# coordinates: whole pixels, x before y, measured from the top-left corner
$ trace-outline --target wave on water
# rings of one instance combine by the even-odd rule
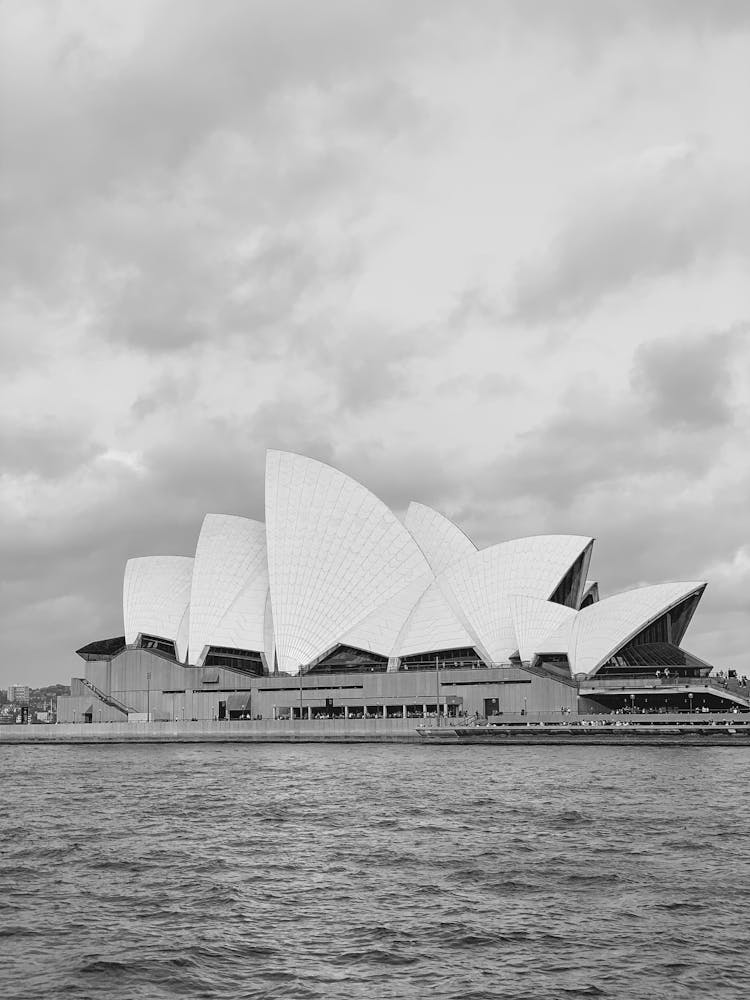
[[[746,793],[747,751],[732,748],[710,756],[633,748],[529,747],[498,755],[491,747],[359,746],[120,746],[105,747],[0,747],[4,791],[0,869],[1,994],[12,1000],[194,1000],[397,1000],[525,1000],[600,997],[621,1000],[738,999],[750,995],[745,949],[750,886],[750,804]]]

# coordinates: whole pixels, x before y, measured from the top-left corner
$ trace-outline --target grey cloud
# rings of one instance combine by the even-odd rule
[[[394,358],[385,352],[373,351],[366,340],[361,351],[357,350],[356,356],[344,360],[337,366],[336,381],[340,403],[343,410],[355,413],[363,413],[371,409],[374,405],[395,397],[406,385],[404,366],[406,361],[413,356],[405,351],[400,357]]]
[[[739,346],[739,338],[747,333],[747,328],[732,330],[694,338],[682,337],[643,343],[636,353],[631,380],[646,401],[651,415],[660,425],[671,427],[706,428],[720,427],[732,422],[734,409],[732,404],[733,358]]]
[[[304,454],[329,464],[336,464],[336,454],[330,427],[337,417],[326,404],[325,398],[297,400],[291,395],[260,405],[253,415],[250,427],[253,441],[258,443],[261,450],[260,463],[254,466],[256,476],[262,480],[264,475],[265,449],[288,450]]]
[[[515,375],[507,375],[500,372],[490,372],[477,379],[475,386],[480,395],[501,396],[505,397],[518,394],[523,390],[524,386]]]
[[[6,421],[0,429],[0,475],[30,475],[49,480],[56,480],[66,476],[95,457],[101,450],[101,446],[83,434],[59,426],[51,421],[34,425],[13,424]]]
[[[521,266],[511,290],[511,317],[522,322],[536,323],[579,315],[595,307],[603,297],[630,287],[635,282],[685,270],[701,262],[715,263],[717,259],[729,255],[750,256],[750,201],[741,171],[705,167],[688,156],[656,175],[633,182],[627,191],[615,185],[579,207],[558,233],[548,251]]]
[[[707,431],[703,436],[675,437],[658,431],[635,407],[619,406],[608,407],[603,399],[573,400],[569,401],[570,410],[561,410],[537,429],[519,434],[515,451],[498,458],[483,470],[480,481],[483,492],[498,490],[505,496],[531,499],[535,505],[544,504],[557,511],[571,509],[581,497],[616,482],[650,477],[657,469],[662,476],[701,477],[713,466],[721,438]]]
[[[450,325],[455,328],[460,328],[480,322],[496,325],[502,320],[502,311],[495,299],[486,288],[479,285],[473,285],[464,289],[455,303],[449,318]]]
[[[480,376],[464,374],[455,375],[440,382],[436,388],[436,393],[440,395],[447,394],[465,393],[481,400],[485,400],[489,398],[504,398],[515,397],[524,390],[524,382],[515,375],[507,374],[500,372],[489,372]]]
[[[181,408],[187,404],[195,394],[198,384],[197,374],[194,372],[186,376],[164,375],[158,379],[154,387],[140,394],[131,406],[131,412],[135,421],[141,421],[164,409],[171,408]]]
[[[712,580],[705,574],[712,563],[733,554],[739,528],[743,524],[746,490],[750,484],[746,480],[742,485],[728,488],[721,499],[721,517],[716,517],[716,499],[698,494],[677,500],[667,495],[659,505],[644,497],[643,501],[629,506],[618,498],[615,490],[610,491],[610,504],[601,506],[592,517],[591,533],[597,535],[596,564],[606,570],[606,585],[602,592],[611,593],[647,582],[658,582],[662,580]]]
[[[360,326],[343,334],[317,338],[314,344],[314,363],[318,376],[326,387],[342,414],[360,414],[407,391],[413,365],[440,348],[452,335],[447,324],[437,323],[431,327],[407,329],[401,332],[393,333],[378,326]]]
[[[314,244],[301,232],[295,238],[283,233],[260,235],[255,249],[243,251],[231,246],[205,247],[188,232],[182,240],[179,231],[156,234],[144,231],[132,262],[138,261],[138,268],[101,295],[101,309],[96,326],[100,336],[153,352],[189,349],[197,343],[242,338],[246,353],[264,358],[284,355],[294,334],[295,313],[322,281],[346,281],[357,262],[357,253],[316,254]]]
[[[598,534],[598,526],[590,520],[597,511],[605,520],[609,540],[618,537],[632,518],[638,526],[623,548],[623,564],[634,572],[638,565],[637,531],[672,539],[675,549],[683,544],[707,558],[712,546],[722,551],[741,525],[746,497],[729,476],[720,502],[727,520],[718,527],[711,507],[716,501],[714,489],[697,490],[694,501],[683,501],[693,488],[708,482],[725,465],[725,449],[739,444],[732,414],[737,412],[737,400],[732,391],[731,368],[745,363],[740,347],[744,328],[715,334],[645,342],[636,352],[630,393],[620,398],[586,386],[570,390],[556,410],[535,428],[519,434],[512,447],[467,475],[472,488],[457,503],[474,538],[483,543],[523,533],[559,530]],[[681,497],[693,526],[675,514],[673,498]],[[498,506],[477,503],[476,496],[498,496]],[[727,533],[721,546],[716,537],[717,530]],[[697,525],[704,524],[701,536],[696,538]]]
[[[378,64],[384,52],[395,55],[394,47],[419,24],[427,5],[419,4],[407,13],[394,2],[373,5],[334,0],[323,10],[299,3],[223,1],[207,18],[204,4],[193,0],[169,0],[142,5],[139,15],[142,27],[137,44],[107,47],[107,42],[82,33],[42,4],[37,5],[39,33],[51,58],[41,62],[50,79],[23,80],[24,67],[11,58],[9,62],[29,88],[25,105],[48,128],[46,136],[11,108],[9,126],[27,153],[35,151],[34,143],[45,145],[58,129],[74,140],[59,148],[56,185],[70,185],[68,193],[99,187],[99,193],[110,193],[123,178],[148,177],[157,169],[176,170],[206,139],[219,132],[250,132],[262,141],[269,103],[299,88],[330,90],[362,76]],[[50,180],[44,161],[33,161],[45,180]],[[276,107],[271,118],[283,118],[283,107]],[[378,108],[373,105],[371,120],[377,120]]]
[[[750,24],[750,12],[744,0],[713,0],[709,3],[699,0],[606,0],[566,0],[565,4],[556,0],[528,0],[521,4],[508,0],[501,5],[509,27],[543,36],[550,34],[563,37],[595,59],[599,56],[598,46],[620,40],[627,31],[643,31],[645,26],[652,32],[688,33],[698,36],[742,30]],[[498,6],[497,0],[489,0],[488,7]]]
[[[402,40],[417,30],[429,7],[422,3],[405,14],[399,5],[334,2],[322,11],[303,4],[277,3],[244,4],[227,0],[207,17],[203,3],[153,3],[143,7],[144,29],[139,44],[113,52],[38,6],[40,44],[32,66],[9,50],[7,62],[17,99],[6,115],[3,183],[13,195],[2,203],[4,284],[12,292],[22,289],[58,311],[74,301],[93,317],[93,334],[150,352],[188,349],[200,342],[240,336],[264,356],[278,354],[300,306],[326,282],[348,282],[361,258],[348,222],[367,206],[370,148],[402,132],[411,136],[425,109],[398,77]],[[321,233],[317,214],[325,203],[327,219],[341,219],[341,234]]]

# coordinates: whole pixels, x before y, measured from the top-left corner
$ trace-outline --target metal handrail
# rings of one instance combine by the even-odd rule
[[[591,678],[581,682],[580,686],[581,690],[593,688],[609,688],[615,690],[627,690],[635,687],[642,688],[648,687],[655,690],[666,687],[672,688],[683,687],[700,687],[711,688],[722,691],[729,690],[725,684],[715,678],[665,677],[656,678],[652,676],[638,678],[600,678]]]
[[[99,689],[86,678],[80,678],[83,684],[89,688],[96,696],[100,700],[109,706],[127,715],[131,710],[122,702],[112,696],[107,694]]]

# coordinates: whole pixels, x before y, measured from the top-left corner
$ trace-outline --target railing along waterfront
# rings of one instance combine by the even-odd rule
[[[680,677],[656,678],[652,676],[640,678],[593,678],[581,682],[580,691],[599,689],[616,690],[649,689],[657,691],[664,688],[672,690],[681,688],[690,689],[700,688],[735,694],[746,698],[750,697],[750,687],[733,686],[729,687],[719,679],[713,678],[700,678]]]

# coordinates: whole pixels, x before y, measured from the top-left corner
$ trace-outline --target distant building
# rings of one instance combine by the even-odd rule
[[[86,663],[85,677],[72,679],[70,697],[57,698],[58,721],[173,720],[300,716],[414,718],[435,713],[480,715],[549,713],[750,707],[746,690],[733,691],[709,676],[713,667],[680,646],[706,585],[699,581],[657,584],[601,598],[597,582],[587,579],[594,541],[588,536],[552,534],[503,541],[481,550],[448,518],[423,504],[411,503],[402,521],[365,487],[323,463],[293,453],[267,452],[264,523],[233,515],[207,514],[193,556],[147,556],[127,561],[123,590],[124,636],[90,643],[77,651]]]
[[[30,699],[30,687],[26,685],[15,684],[8,687],[7,692],[9,702],[19,704],[28,704]]]

